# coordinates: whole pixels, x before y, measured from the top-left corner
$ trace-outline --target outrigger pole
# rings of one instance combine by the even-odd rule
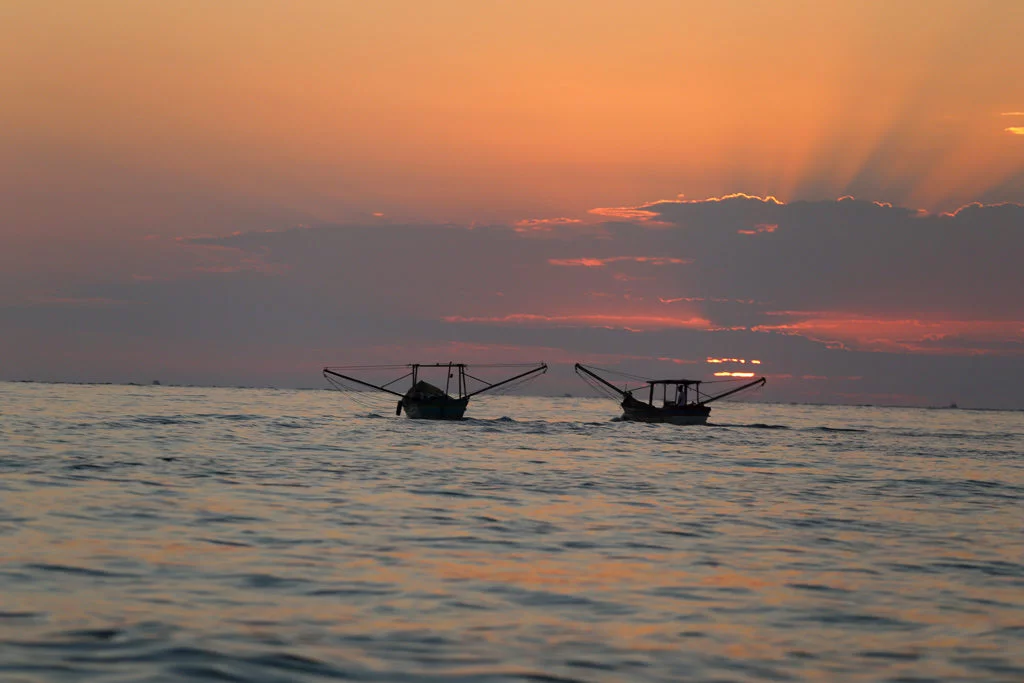
[[[404,398],[404,395],[382,386],[375,385],[334,371],[324,367],[323,372],[325,375],[329,374],[355,383],[392,394],[400,398]]]
[[[547,372],[547,364],[542,362],[539,366],[510,378],[497,383],[491,384],[471,393],[464,395],[467,399],[473,396],[523,378],[534,374]],[[472,378],[478,381],[484,381],[474,377]]]
[[[706,404],[725,397],[735,393],[757,385],[763,385],[767,382],[765,376],[758,379],[738,387],[726,392],[710,398],[700,403]]]
[[[631,394],[629,392],[625,391],[614,385],[591,371],[579,363],[575,363],[575,368],[577,373],[581,371],[605,385],[624,397]]]

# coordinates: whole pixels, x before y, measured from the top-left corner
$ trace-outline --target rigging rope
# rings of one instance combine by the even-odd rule
[[[405,388],[393,386],[397,383],[412,377],[411,370],[396,378],[381,384],[362,384],[354,377],[343,376],[346,372],[357,371],[388,371],[395,372],[412,368],[414,364],[400,365],[366,365],[332,366],[325,367],[323,374],[330,385],[354,403],[368,410],[376,411],[381,410],[387,411],[389,405],[396,399],[391,395],[378,390],[387,389],[402,394]],[[481,394],[502,395],[533,381],[544,372],[535,372],[526,376],[509,381]],[[502,379],[493,382],[482,379],[465,372],[465,394],[470,394],[499,383]],[[503,364],[474,364],[473,368],[498,369],[538,368],[543,363],[505,363]],[[452,375],[449,379],[453,379],[460,367],[464,369],[471,367],[467,364],[415,364],[428,372],[451,369]],[[453,386],[455,397],[458,398],[458,386]]]

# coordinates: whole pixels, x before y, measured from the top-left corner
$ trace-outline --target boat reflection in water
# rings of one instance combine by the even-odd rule
[[[585,381],[600,392],[622,402],[623,420],[684,425],[701,425],[706,423],[711,411],[707,404],[730,395],[764,385],[767,379],[762,377],[716,394],[710,394],[701,389],[701,385],[713,383],[687,379],[648,379],[599,368],[590,368],[576,362],[575,371]],[[618,386],[593,371],[598,370],[608,375],[616,375],[626,380],[630,379],[643,381],[645,387],[629,390]],[[639,392],[646,401],[636,398],[633,392]]]

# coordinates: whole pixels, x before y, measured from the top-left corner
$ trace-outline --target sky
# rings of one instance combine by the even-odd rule
[[[681,374],[698,379],[755,368],[769,378],[762,400],[1024,408],[1024,278],[1019,274],[1024,238],[1024,4],[1015,0],[870,2],[500,1],[197,1],[96,0],[44,3],[0,2],[0,378],[322,387],[321,366],[357,362],[548,361],[553,371],[534,391],[585,393],[568,369],[575,360],[656,376]]]

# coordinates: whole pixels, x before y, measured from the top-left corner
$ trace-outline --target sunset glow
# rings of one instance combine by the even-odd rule
[[[780,316],[807,317],[796,322],[754,326],[755,331],[804,336],[837,348],[877,351],[891,351],[961,355],[1024,355],[1024,349],[1017,344],[1024,333],[1024,321],[1005,321],[893,319],[883,319],[859,317],[836,317],[828,314],[788,312],[773,314]]]
[[[642,316],[590,314],[566,315],[511,314],[503,316],[484,317],[444,316],[445,322],[464,323],[489,323],[539,325],[556,325],[611,328],[630,330],[654,330],[679,328],[696,329],[707,329],[711,327],[710,321],[700,318],[676,318],[660,316]]]
[[[928,210],[944,210],[1002,186],[1019,167],[1020,155],[1001,146],[993,114],[1017,115],[1004,103],[1024,101],[1019,84],[978,76],[1003,72],[1003,65],[1023,62],[1017,23],[1002,16],[1009,5],[938,8],[913,2],[865,7],[858,3],[830,3],[812,11],[787,2],[777,10],[734,1],[715,5],[649,0],[629,6],[568,1],[556,9],[537,2],[472,7],[450,0],[425,5],[404,1],[358,4],[311,0],[298,9],[258,0],[244,13],[229,5],[186,2],[176,9],[112,0],[100,11],[79,4],[63,8],[59,19],[37,4],[21,3],[6,14],[8,56],[19,67],[5,85],[5,127],[36,143],[73,138],[85,154],[98,151],[244,193],[262,192],[278,200],[297,196],[327,219],[342,219],[346,210],[408,217],[415,203],[416,213],[438,220],[495,219],[514,198],[528,197],[533,207],[633,220],[651,217],[640,211],[592,208],[635,204],[657,196],[717,197],[761,195],[766,201],[834,197],[847,193],[892,201],[920,200]],[[973,23],[984,28],[985,41],[957,43],[956,59],[944,58],[950,35],[964,35]],[[736,131],[750,129],[750,102],[759,103],[754,133],[738,139]],[[916,181],[894,193],[895,180],[910,173]],[[705,27],[677,40],[679,26]],[[277,160],[284,158],[303,173],[286,173]],[[813,55],[815,70],[806,70],[806,55]],[[770,79],[753,75],[767,67]]]
[[[739,234],[752,235],[763,233],[770,233],[775,232],[778,228],[778,224],[757,224],[753,230],[746,230],[742,229],[737,231]]]
[[[549,231],[556,226],[577,224],[583,222],[579,219],[563,217],[555,218],[523,219],[515,222],[515,228],[517,232],[544,231]]]
[[[891,394],[890,377],[914,384],[931,381],[893,358],[927,358],[936,377],[955,370],[981,399],[1011,400],[1021,389],[994,379],[1015,374],[1024,355],[1019,254],[1024,247],[1024,80],[1011,76],[1024,59],[1020,3],[910,0],[897,3],[654,0],[472,3],[463,0],[352,2],[146,3],[108,0],[97,3],[6,3],[0,86],[0,236],[0,353],[8,376],[145,380],[161,367],[192,382],[265,373],[267,382],[304,386],[315,358],[359,349],[442,348],[451,341],[480,345],[498,356],[566,358],[588,354],[657,366],[664,357],[715,369],[749,369],[757,358],[779,375],[826,377],[818,391],[846,391],[837,378],[858,375]]]
[[[454,681],[808,681],[1024,681],[1024,96],[1024,0],[0,0],[0,590],[0,670],[9,680]]]
[[[693,262],[692,260],[668,257],[621,256],[605,258],[549,259],[550,265],[563,266],[602,267],[612,263],[621,262],[631,262],[659,266],[673,264],[680,265]]]

